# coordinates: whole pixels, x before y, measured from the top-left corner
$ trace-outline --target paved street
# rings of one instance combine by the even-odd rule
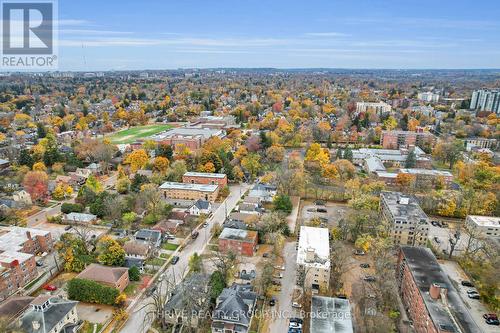
[[[285,269],[283,273],[282,288],[277,298],[277,302],[274,308],[269,309],[277,312],[274,318],[270,318],[271,322],[269,328],[269,333],[280,332],[288,332],[289,318],[291,317],[298,316],[298,311],[294,310],[291,305],[296,279],[296,260],[297,252],[295,248],[295,242],[287,242],[284,247]]]
[[[222,224],[225,218],[225,214],[230,212],[234,208],[241,197],[249,187],[247,184],[230,186],[230,194],[224,203],[220,205],[208,222],[209,225],[205,228],[201,229],[199,237],[191,243],[188,244],[178,255],[180,259],[176,265],[169,265],[165,271],[167,277],[175,279],[177,285],[183,278],[183,274],[187,273],[188,260],[194,252],[201,254],[204,250],[210,237],[210,230],[215,223]],[[134,307],[127,322],[120,332],[129,333],[139,333],[146,332],[151,323],[147,321],[146,315],[148,311],[148,301],[147,298],[139,301]]]

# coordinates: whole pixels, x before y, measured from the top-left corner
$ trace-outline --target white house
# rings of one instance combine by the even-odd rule
[[[211,213],[212,207],[210,202],[208,201],[203,200],[199,199],[189,208],[189,213],[190,215],[199,216],[202,214],[206,215],[210,215]]]

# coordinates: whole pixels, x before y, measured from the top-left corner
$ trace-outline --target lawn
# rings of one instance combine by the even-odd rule
[[[140,126],[134,127],[111,134],[107,138],[114,144],[126,144],[135,142],[138,139],[148,137],[152,135],[156,134],[171,128],[171,125],[161,124],[154,125],[150,125]]]
[[[179,245],[177,244],[166,243],[162,244],[162,249],[171,251],[175,251],[177,249]]]

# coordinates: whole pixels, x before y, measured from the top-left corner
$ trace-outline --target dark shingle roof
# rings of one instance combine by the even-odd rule
[[[78,304],[78,302],[61,299],[53,296],[50,300],[50,306],[41,312],[33,309],[25,313],[21,320],[21,328],[23,332],[30,333],[48,333]],[[34,322],[38,322],[40,329],[35,329]]]

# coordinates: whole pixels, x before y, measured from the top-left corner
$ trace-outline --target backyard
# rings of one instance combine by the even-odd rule
[[[170,129],[171,127],[170,125],[162,124],[158,124],[154,125],[150,125],[140,126],[134,127],[111,134],[107,138],[114,144],[127,144],[132,143],[139,139],[148,137],[166,130]]]

